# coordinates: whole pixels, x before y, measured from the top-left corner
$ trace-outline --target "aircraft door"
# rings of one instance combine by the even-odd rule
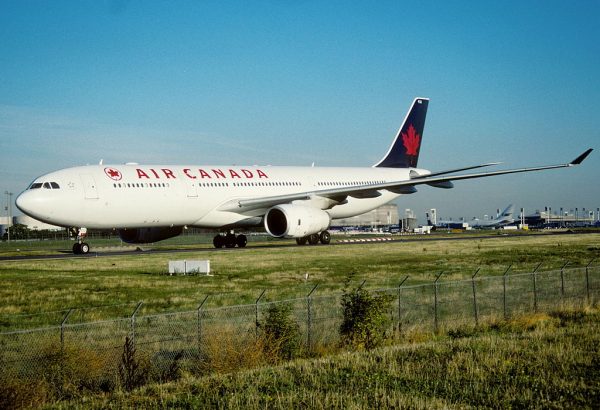
[[[80,174],[81,179],[83,184],[85,199],[99,199],[96,183],[92,175],[88,174]]]

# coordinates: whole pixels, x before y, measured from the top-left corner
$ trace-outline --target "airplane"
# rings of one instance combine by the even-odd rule
[[[483,229],[488,228],[495,228],[504,226],[510,224],[514,222],[514,216],[513,218],[514,210],[514,206],[511,204],[495,218],[490,220],[481,220],[476,218],[468,222],[470,227]]]
[[[77,230],[77,241],[73,246],[74,254],[87,254],[91,248],[85,241],[87,229],[115,229],[123,241],[129,243],[151,243],[177,236],[187,227],[211,228],[220,232],[212,240],[216,248],[246,247],[247,237],[234,231],[264,227],[267,233],[277,238],[295,238],[298,244],[329,244],[331,238],[328,229],[332,219],[351,217],[370,211],[403,195],[416,193],[419,185],[448,189],[453,187],[453,181],[559,168],[577,166],[593,151],[589,148],[570,163],[456,175],[457,172],[492,166],[499,163],[488,163],[434,172],[417,167],[429,99],[419,97],[414,99],[390,147],[381,160],[370,167],[327,167],[180,165],[142,165],[135,163],[120,165],[90,165],[62,169],[36,178],[16,200],[17,207],[24,213],[40,221]]]
[[[490,220],[482,220],[475,218],[468,222],[462,221],[445,220],[433,221],[434,218],[432,217],[434,210],[432,210],[432,216],[430,213],[426,213],[427,221],[428,225],[433,227],[433,229],[440,228],[450,229],[455,228],[461,229],[468,224],[469,227],[481,229],[500,227],[514,222],[513,213],[514,215],[514,207],[511,203],[506,209],[495,218]]]

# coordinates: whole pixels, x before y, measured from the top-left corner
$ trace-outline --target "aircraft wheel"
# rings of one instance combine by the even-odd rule
[[[236,237],[234,234],[230,233],[228,233],[225,237],[225,247],[227,248],[231,248],[235,247],[236,243]]]
[[[307,237],[299,237],[301,238],[296,238],[296,243],[301,246],[306,244],[307,240]]]
[[[238,235],[236,239],[236,243],[239,248],[243,248],[246,247],[247,243],[247,238],[245,235],[241,234],[239,235]]]
[[[81,243],[80,246],[80,253],[83,254],[88,254],[90,249],[90,246],[86,243]]]
[[[224,238],[222,235],[218,234],[213,239],[213,244],[215,248],[222,248],[224,245]]]
[[[308,241],[310,245],[314,245],[318,244],[319,240],[319,235],[315,233],[310,235],[309,234]]]
[[[72,248],[74,254],[79,255],[77,254],[81,254],[81,244],[79,243],[75,243]]]
[[[323,231],[320,235],[320,242],[325,245],[330,244],[331,238],[331,236],[329,232],[327,231]]]

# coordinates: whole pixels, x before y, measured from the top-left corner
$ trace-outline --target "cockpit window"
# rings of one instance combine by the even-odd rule
[[[32,183],[29,189],[38,189],[44,187],[42,188],[49,189],[60,189],[60,186],[55,182],[43,182],[45,183],[39,182],[34,182],[36,183]]]

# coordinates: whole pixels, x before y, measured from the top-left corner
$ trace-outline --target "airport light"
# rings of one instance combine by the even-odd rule
[[[565,227],[564,226],[564,220],[563,207],[560,207],[560,214],[561,228]]]
[[[7,238],[9,243],[10,241],[10,232],[12,224],[12,206],[11,208],[12,202],[12,197],[13,193],[8,191],[4,191],[7,196],[7,209],[8,219]]]

